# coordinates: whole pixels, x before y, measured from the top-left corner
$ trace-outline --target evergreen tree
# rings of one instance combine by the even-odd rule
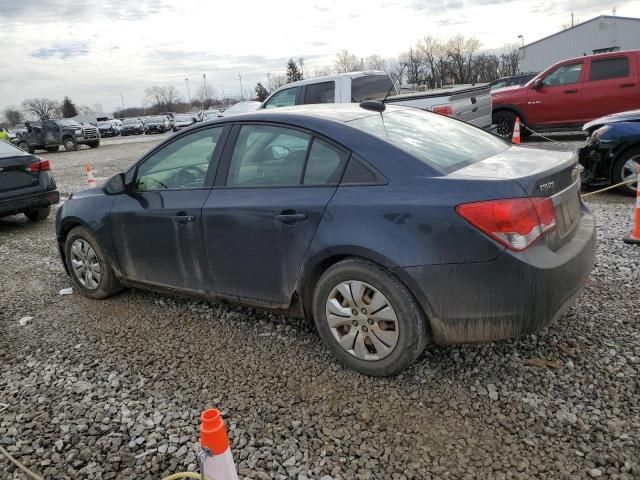
[[[265,88],[261,82],[258,82],[255,88],[256,96],[256,100],[262,102],[268,97],[269,93],[266,88]]]
[[[68,96],[65,96],[62,105],[62,114],[63,118],[70,118],[75,116],[78,115],[78,112],[75,105]]]
[[[287,83],[298,81],[303,79],[302,73],[293,59],[291,57],[287,64],[287,72],[286,70]]]

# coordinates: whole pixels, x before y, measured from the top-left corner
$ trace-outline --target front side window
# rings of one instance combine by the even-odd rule
[[[294,106],[296,101],[297,87],[294,87],[280,91],[273,95],[272,99],[269,99],[264,108],[268,109],[272,108],[290,106]]]
[[[222,127],[216,127],[197,131],[182,137],[172,142],[146,159],[144,163],[138,168],[136,187],[139,191],[170,189],[185,189],[202,188],[213,156],[214,150],[222,132]]]
[[[410,108],[401,110],[388,110],[383,113],[352,120],[348,124],[384,140],[392,144],[430,166],[444,173],[449,173],[497,154],[509,148],[509,144],[503,140],[486,132],[465,123],[438,114]]]
[[[544,79],[544,86],[557,86],[574,84],[579,82],[583,64],[582,62],[576,64],[564,65],[559,67],[550,74]]]
[[[335,84],[334,80],[329,82],[325,82],[307,85],[304,94],[304,104],[335,103]]]
[[[590,70],[589,81],[605,80],[615,78],[621,78],[629,76],[629,62],[627,57],[621,57],[617,58],[614,58],[598,60],[592,60]]]
[[[300,184],[311,136],[303,132],[287,128],[264,125],[246,125],[241,127],[236,142],[231,159],[227,181],[227,186],[292,186]]]

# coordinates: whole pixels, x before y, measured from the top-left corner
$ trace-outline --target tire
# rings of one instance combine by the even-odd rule
[[[93,141],[91,142],[87,142],[87,146],[90,148],[98,148],[100,144],[100,142],[98,141]]]
[[[59,148],[59,146],[55,146],[57,147],[47,147],[46,150],[47,152],[52,153],[58,152]]]
[[[497,126],[496,132],[499,136],[509,140],[512,138],[516,116],[512,111],[501,110],[493,113],[492,118],[492,123]]]
[[[25,216],[32,222],[36,222],[41,221],[45,219],[49,216],[51,208],[52,207],[48,206],[47,207],[32,209],[26,211]]]
[[[81,225],[72,229],[67,236],[64,247],[65,254],[65,258],[70,274],[76,285],[84,296],[94,299],[103,299],[111,296],[122,290],[120,283],[116,277],[103,252],[91,231]],[[92,265],[92,271],[98,273],[99,277],[97,280],[94,272],[81,280],[80,279],[77,272],[74,268],[74,260],[80,261],[83,258]],[[82,252],[81,245],[89,246],[91,249],[86,248]],[[95,265],[99,265],[99,272],[96,272]],[[72,247],[76,244],[76,250],[72,253]],[[81,268],[86,268],[82,263]]]
[[[17,147],[22,150],[26,152],[28,152],[28,147],[25,141],[16,144]]]
[[[34,154],[36,150],[36,148],[32,146],[27,146],[27,152],[30,154]]]
[[[63,145],[66,151],[68,152],[72,151],[76,151],[78,148],[77,142],[72,138],[67,138],[66,140],[65,138]]]
[[[365,375],[376,376],[391,376],[399,373],[415,361],[423,351],[429,340],[428,328],[424,314],[407,288],[390,272],[371,262],[355,258],[341,261],[329,268],[320,278],[315,287],[313,298],[313,313],[315,325],[324,343],[342,364]],[[350,316],[333,316],[337,319],[344,319],[337,328],[331,328],[328,321],[327,309],[329,305],[336,305],[338,311]],[[339,337],[352,348],[348,350],[338,342]],[[376,312],[365,312],[368,305],[375,305]],[[352,294],[351,299],[341,295],[341,290]],[[375,347],[381,344],[383,348]],[[377,343],[372,342],[373,337]]]
[[[626,179],[630,179],[637,174],[638,170],[637,169],[640,164],[640,147],[636,147],[626,151],[616,159],[612,167],[611,180],[611,184],[614,185],[622,182]],[[633,196],[637,195],[638,184],[636,182],[618,187],[619,191],[626,195]]]
[[[173,132],[177,132],[178,130],[175,126],[173,129]]]

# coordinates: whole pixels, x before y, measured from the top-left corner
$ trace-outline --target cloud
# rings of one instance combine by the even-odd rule
[[[65,59],[83,56],[89,54],[89,49],[87,43],[70,43],[68,44],[57,44],[48,48],[41,48],[36,50],[31,53],[31,56],[38,59],[43,59],[56,58]]]

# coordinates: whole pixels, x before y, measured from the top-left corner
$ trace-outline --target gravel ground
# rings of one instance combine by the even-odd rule
[[[61,296],[59,290],[72,284],[58,261],[52,219],[32,225],[21,216],[0,219],[0,445],[47,479],[158,479],[175,471],[196,469],[199,412],[208,407],[221,407],[228,426],[237,467],[242,477],[264,479],[538,478],[542,479],[583,478],[640,479],[640,308],[637,285],[640,278],[640,249],[620,242],[631,226],[633,200],[614,194],[606,194],[587,201],[600,222],[597,265],[576,306],[545,330],[521,339],[488,344],[429,348],[415,366],[393,379],[371,379],[340,367],[325,349],[309,323],[258,310],[200,302],[132,290],[105,301],[91,301],[77,294]],[[84,164],[89,162],[100,179],[122,170],[161,137],[107,140],[99,149],[49,155],[62,192],[69,193],[85,185]],[[0,456],[0,480],[25,478]],[[549,367],[526,366],[528,359],[549,359]],[[34,318],[24,327],[18,323],[25,315]]]

